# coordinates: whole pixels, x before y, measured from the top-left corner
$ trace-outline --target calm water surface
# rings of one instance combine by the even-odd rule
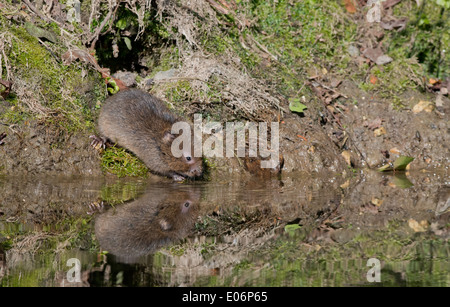
[[[285,175],[280,179],[265,180],[237,177],[211,182],[174,183],[154,179],[128,180],[98,178],[36,177],[0,177],[0,286],[15,286],[334,286],[450,286],[449,244],[450,208],[450,183],[445,172],[424,172],[390,175],[370,171],[350,176],[323,176]],[[371,267],[367,264],[371,257],[380,264],[381,282],[369,282]]]

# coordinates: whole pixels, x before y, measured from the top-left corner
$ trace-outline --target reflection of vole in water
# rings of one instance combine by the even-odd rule
[[[245,169],[251,173],[251,174],[259,177],[266,178],[273,176],[279,175],[280,174],[284,164],[284,158],[280,153],[279,156],[279,161],[277,165],[276,163],[276,166],[272,168],[264,168],[260,165],[262,161],[266,161],[269,159],[255,158],[251,158],[247,157],[243,159]]]
[[[179,158],[174,157],[171,150],[172,141],[175,139],[176,135],[171,134],[172,125],[183,120],[172,113],[161,100],[145,92],[135,89],[130,89],[118,93],[107,99],[99,114],[98,127],[101,136],[131,151],[145,163],[150,170],[162,175],[171,177],[178,182],[186,177],[202,176],[202,157],[194,157],[193,150],[193,136],[192,139],[191,150],[184,150],[183,155]],[[190,132],[193,134],[193,127]]]
[[[95,233],[102,249],[108,251],[122,260],[129,261],[156,251],[159,248],[173,241],[186,237],[192,229],[197,217],[200,195],[199,191],[190,190],[186,187],[157,189],[148,191],[141,197],[133,201],[126,203],[99,215],[95,222]]]

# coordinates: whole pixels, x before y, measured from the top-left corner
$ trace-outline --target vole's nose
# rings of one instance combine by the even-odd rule
[[[192,168],[190,171],[190,173],[193,175],[191,176],[195,176],[197,177],[202,175],[202,167],[200,166],[199,166]]]

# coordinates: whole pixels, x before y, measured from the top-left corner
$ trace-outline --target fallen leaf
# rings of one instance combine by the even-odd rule
[[[350,184],[350,180],[347,180],[344,184],[340,185],[340,188],[344,189],[348,188]]]
[[[372,62],[376,62],[377,58],[383,55],[383,52],[380,47],[376,47],[378,48],[366,48],[368,49],[364,50],[363,55],[367,58],[371,60]]]
[[[433,85],[441,81],[439,79],[429,78],[429,84]]]
[[[356,7],[353,1],[354,0],[344,0],[344,4],[347,11],[347,12],[352,14],[356,12]]]
[[[435,106],[431,103],[433,102],[427,101],[422,100],[414,106],[412,110],[413,113],[418,113],[423,111],[428,112],[429,112],[433,111],[434,107]]]
[[[363,55],[370,60],[378,65],[383,65],[388,63],[394,60],[390,57],[384,54],[380,47],[375,47],[377,48],[368,48],[364,50]]]
[[[286,225],[284,229],[286,233],[287,233],[291,236],[295,235],[295,232],[296,230],[301,228],[301,226],[297,224],[290,224]]]
[[[374,136],[378,137],[386,134],[386,131],[384,127],[380,127],[380,128],[374,130]]]
[[[406,168],[414,159],[413,157],[406,156],[402,156],[398,158],[397,158],[394,162],[393,166],[395,170],[405,170]]]
[[[426,220],[422,220],[420,223],[415,220],[411,218],[411,219],[408,220],[408,224],[410,228],[414,230],[416,232],[424,232],[426,231],[428,227],[428,223]]]
[[[35,37],[40,38],[44,38],[53,43],[54,43],[58,42],[58,38],[56,34],[52,31],[41,28],[31,23],[27,22],[26,21],[24,27],[29,34]]]
[[[393,183],[396,187],[404,189],[407,188],[414,186],[412,182],[407,178],[407,174],[405,173],[395,173],[393,180]]]
[[[376,206],[379,207],[382,205],[383,202],[384,201],[375,197],[372,197],[371,203]]]
[[[301,103],[299,98],[295,98],[293,99],[289,99],[290,103],[289,104],[289,109],[293,112],[299,113],[303,113],[306,108],[307,110],[307,106]]]
[[[413,157],[405,156],[401,156],[395,160],[394,163],[387,164],[382,166],[383,167],[378,168],[378,171],[382,171],[380,172],[387,171],[391,171],[395,170],[396,171],[401,171],[406,169],[406,168],[414,159]]]
[[[401,153],[399,149],[398,151],[398,149],[394,147],[395,148],[392,148],[388,151],[393,154],[398,154],[399,155]]]
[[[341,154],[341,155],[344,159],[346,161],[347,165],[351,167],[352,165],[351,153],[347,150],[344,150]]]

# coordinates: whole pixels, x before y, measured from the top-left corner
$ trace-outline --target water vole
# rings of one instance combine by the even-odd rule
[[[161,247],[187,236],[193,228],[198,215],[201,191],[194,187],[173,185],[158,186],[153,185],[142,196],[134,200],[117,206],[101,213],[95,220],[95,233],[101,247],[125,262],[132,262],[140,257],[154,252]]]
[[[192,143],[190,152],[186,150],[180,158],[175,158],[172,153],[171,146],[176,135],[171,134],[172,124],[185,120],[173,114],[161,100],[147,93],[137,89],[129,89],[118,93],[107,99],[101,110],[98,122],[98,129],[102,137],[107,139],[131,151],[144,162],[151,171],[172,178],[176,181],[182,180],[186,177],[194,177],[203,175],[202,158],[194,157]]]

